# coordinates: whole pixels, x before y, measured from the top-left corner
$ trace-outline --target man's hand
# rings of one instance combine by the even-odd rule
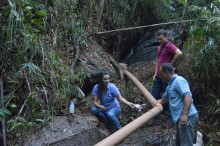
[[[154,82],[156,78],[156,74],[154,74],[153,79]]]
[[[153,106],[155,107],[158,106],[163,105],[161,103],[161,99],[158,100],[157,99]]]
[[[161,99],[159,100],[155,100],[157,101],[153,103],[153,107],[158,107],[162,112],[163,110],[163,105],[160,103],[162,102]]]
[[[184,115],[186,114],[182,115],[180,122],[182,123],[180,124],[184,126],[189,124],[187,124],[188,119],[188,115]]]

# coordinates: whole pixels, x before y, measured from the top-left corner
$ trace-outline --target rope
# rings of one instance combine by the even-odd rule
[[[182,20],[180,21],[171,22],[163,23],[155,24],[142,26],[136,27],[131,27],[120,29],[110,30],[108,31],[98,32],[87,34],[89,35],[93,35],[97,34],[97,35],[109,33],[121,31],[128,30],[138,29],[143,28],[151,27],[164,25],[173,24],[187,22],[191,22],[196,20]]]

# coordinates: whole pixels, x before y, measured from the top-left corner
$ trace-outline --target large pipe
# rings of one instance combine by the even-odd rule
[[[95,145],[96,146],[114,146],[118,144],[132,133],[142,126],[148,121],[163,111],[163,108],[161,104],[157,104],[157,105],[155,108],[154,106],[156,102],[156,100],[147,90],[133,75],[126,70],[126,65],[124,64],[119,64],[119,65],[122,69],[125,75],[127,75],[128,78],[133,81],[133,82],[146,98],[154,108],[153,108],[146,113],[141,116],[128,124],[121,129],[117,131],[111,135]]]
[[[157,105],[157,106],[153,108],[144,114],[128,124],[121,129],[117,131],[103,140],[96,144],[95,146],[115,146],[125,139],[127,137],[132,133],[138,129],[142,126],[148,121],[160,113],[163,109],[162,105]]]
[[[125,64],[121,63],[119,63],[119,65],[122,69],[124,73],[129,79],[133,81],[133,82],[144,96],[152,106],[153,108],[156,102],[156,100],[148,91],[133,75],[125,69],[127,69],[127,68]]]

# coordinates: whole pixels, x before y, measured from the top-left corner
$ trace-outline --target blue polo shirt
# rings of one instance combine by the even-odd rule
[[[119,103],[117,99],[118,95],[120,95],[120,92],[118,88],[112,83],[108,83],[107,88],[107,92],[104,94],[102,99],[104,100],[102,101],[100,101],[102,105],[105,105],[103,106],[107,107],[107,111],[108,111],[113,108],[115,107],[119,107],[120,109],[120,107]],[[96,84],[93,89],[92,91],[92,95],[98,97],[98,84]]]
[[[169,106],[173,122],[176,123],[181,117],[183,112],[184,106],[184,97],[188,94],[192,95],[189,85],[186,79],[182,77],[175,74],[172,79],[168,84],[167,88],[163,96],[165,98],[169,101]],[[193,103],[192,101],[192,103],[189,110],[188,116],[191,116],[197,113],[197,111]]]

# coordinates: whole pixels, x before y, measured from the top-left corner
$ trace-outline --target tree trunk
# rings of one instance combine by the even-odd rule
[[[99,0],[99,5],[97,10],[96,19],[98,23],[100,23],[102,15],[105,2],[105,0]]]
[[[134,5],[132,9],[131,20],[133,19],[135,11],[137,6],[138,0],[135,0],[135,1]]]

